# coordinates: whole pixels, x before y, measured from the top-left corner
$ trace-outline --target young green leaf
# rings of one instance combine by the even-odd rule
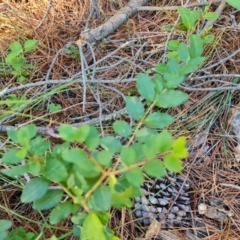
[[[214,41],[214,35],[210,34],[203,37],[203,42],[204,44],[211,43]]]
[[[62,220],[66,219],[71,212],[72,208],[72,203],[68,201],[64,202],[59,203],[51,212],[50,215],[50,224],[54,224],[53,225],[58,223]]]
[[[84,125],[80,126],[80,127],[76,129],[75,136],[75,140],[76,142],[80,142],[81,143],[85,141],[90,133],[91,129],[92,128],[88,125]]]
[[[119,121],[115,121],[113,124],[113,128],[116,133],[120,136],[125,137],[129,137],[131,135],[132,131],[132,129],[129,123],[125,121],[123,121],[117,120]]]
[[[53,208],[55,206],[61,201],[63,194],[62,190],[58,189],[49,189],[44,196],[37,200],[33,202],[33,208],[37,210],[45,210]]]
[[[36,179],[31,179],[25,186],[22,193],[21,197],[21,201],[24,203],[27,203],[32,202],[42,197],[47,191],[49,187],[49,182],[46,180],[42,178],[34,178]]]
[[[92,209],[96,211],[109,211],[109,210],[111,206],[111,193],[109,187],[103,185],[98,188],[97,188],[90,199],[89,204]]]
[[[30,39],[28,40],[24,43],[24,49],[25,53],[33,50],[37,49],[37,46],[38,40],[31,39],[30,41]]]
[[[96,158],[102,167],[107,168],[111,166],[112,161],[114,153],[110,151],[106,150],[102,150],[101,152],[98,152]]]
[[[143,169],[144,172],[148,175],[152,177],[161,178],[159,177],[164,177],[166,175],[166,171],[165,168],[162,163],[158,160],[152,160],[146,164]]]
[[[148,140],[149,138],[155,134],[157,133],[153,130],[148,128],[143,128],[139,130],[138,130],[135,136],[136,140],[138,140],[140,142],[144,142]]]
[[[74,224],[81,225],[82,225],[84,221],[88,215],[87,213],[79,212],[71,218],[71,220]]]
[[[219,15],[217,13],[213,12],[208,12],[204,14],[203,17],[204,19],[209,20],[215,20],[219,18]]]
[[[181,43],[178,49],[178,55],[180,60],[185,63],[189,60],[190,60],[190,55],[189,50],[186,44],[185,43]]]
[[[174,122],[174,118],[170,115],[166,113],[154,112],[156,113],[149,114],[144,121],[145,124],[150,127],[157,128],[164,128],[168,126]]]
[[[165,130],[163,131],[156,136],[156,142],[155,140],[159,153],[164,153],[170,150],[172,146],[172,141],[173,143],[172,137],[170,133],[167,131]]]
[[[182,7],[179,7],[177,8],[183,22],[185,26],[188,30],[191,30],[194,26],[195,23],[197,19],[196,15],[190,10],[186,8]]]
[[[179,138],[175,140],[172,146],[173,148],[173,152],[174,156],[178,157],[179,158],[186,158],[188,156],[188,152],[186,148],[186,137],[179,137]]]
[[[155,74],[154,77],[154,81],[156,92],[159,93],[163,91],[165,85],[163,77],[159,74]]]
[[[124,146],[121,151],[120,156],[121,161],[128,166],[129,166],[134,163],[135,163],[136,159],[136,157],[134,149],[130,146]]]
[[[108,240],[105,236],[104,231],[104,227],[96,214],[92,212],[92,213],[89,214],[84,221],[81,231],[80,239],[83,240]]]
[[[141,95],[144,98],[148,101],[152,102],[154,100],[156,92],[155,91],[154,84],[150,77],[146,74],[140,73],[137,77],[137,87],[138,91]]]
[[[167,64],[168,68],[167,69],[168,71],[166,72],[173,73],[177,73],[180,68],[180,64],[177,62],[175,58],[171,57],[170,57]]]
[[[144,106],[140,100],[135,96],[131,97],[127,97],[126,100],[126,106],[128,114],[134,119],[136,120],[140,120],[144,115],[144,110],[145,112]]]
[[[133,191],[132,187],[130,187],[124,191],[119,192],[113,191],[112,194],[112,205],[117,208],[120,209],[123,207],[127,207],[129,208],[133,206],[132,202],[130,198],[132,197]]]
[[[63,163],[56,159],[51,156],[47,156],[46,162],[43,168],[42,167],[42,172],[43,176],[50,180],[51,181],[59,182],[64,180],[67,178],[68,174],[65,166]]]
[[[168,50],[176,51],[179,47],[180,44],[179,41],[175,40],[170,40],[167,45]],[[165,65],[161,65],[159,66],[163,66]]]
[[[65,149],[67,150],[63,151],[62,156],[63,159],[68,162],[74,163],[84,160],[88,159],[87,158],[87,154],[82,150],[78,148],[74,148],[76,149]]]
[[[22,158],[17,157],[16,155],[17,151],[15,150],[11,150],[9,151],[4,154],[2,159],[3,163],[8,164],[16,164],[21,162]]]
[[[197,66],[192,64],[187,63],[187,64],[180,68],[179,73],[181,75],[186,75],[193,72],[193,71],[197,69]]]
[[[123,174],[123,175],[132,186],[136,186],[137,187],[142,185],[144,181],[144,177],[142,172],[140,168],[134,168],[124,173]]]
[[[201,57],[201,56],[203,52],[203,41],[199,35],[192,34],[190,37],[190,50],[191,58]]]
[[[183,167],[182,168],[182,163],[180,159],[172,154],[168,154],[170,155],[165,156],[163,160],[164,162],[165,167],[170,171],[173,172],[179,172],[181,171]]]
[[[97,127],[90,126],[90,128],[88,134],[86,138],[85,143],[89,150],[93,150],[97,148],[99,144],[100,140],[99,135],[98,137],[98,132],[96,128]]]
[[[31,140],[30,144],[30,148],[28,150],[32,155],[39,156],[39,157],[45,154],[49,148],[50,147],[50,143],[44,140],[42,137],[39,136],[37,137],[32,140]]]
[[[8,220],[6,220],[0,219],[0,232],[6,231],[7,230],[12,227],[12,222]]]
[[[227,3],[232,6],[238,10],[240,10],[240,2],[237,0],[226,0]]]
[[[154,67],[154,68],[157,73],[164,73],[166,69],[167,65],[165,63],[161,63],[157,65]]]
[[[59,131],[60,136],[64,139],[63,140],[70,142],[74,142],[75,140],[76,133],[76,129],[75,129],[70,125],[64,124],[60,126],[58,131]]]
[[[188,95],[185,93],[181,91],[177,90],[167,90],[161,95],[159,97],[156,103],[157,106],[159,107],[166,108],[175,107],[180,105],[186,101],[188,100]]]
[[[23,49],[21,43],[17,41],[15,41],[11,44],[10,48],[13,53],[17,55],[16,56],[20,54],[21,53],[23,53]]]
[[[117,138],[110,136],[105,136],[107,137],[102,137],[100,140],[100,144],[104,149],[115,153],[120,152],[122,148],[122,144],[121,143]]]
[[[17,177],[23,175],[28,172],[28,165],[22,165],[20,166],[13,167],[10,169],[2,170],[1,172],[10,177],[16,178]]]
[[[179,73],[171,73],[167,72],[164,74],[164,78],[166,81],[166,88],[170,89],[174,88],[178,86],[185,80],[185,76],[183,75],[179,75]],[[178,70],[181,71],[181,68]]]

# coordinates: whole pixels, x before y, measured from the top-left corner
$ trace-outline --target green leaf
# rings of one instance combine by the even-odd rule
[[[111,193],[109,187],[103,185],[101,186],[95,190],[91,198],[90,199],[89,204],[92,209],[96,211],[109,211],[109,210],[111,206]]]
[[[167,64],[168,68],[167,67],[168,72],[172,73],[176,73],[180,68],[180,64],[177,62],[175,58],[170,57]]]
[[[186,75],[193,72],[193,71],[197,69],[197,66],[196,65],[188,64],[190,63],[186,64],[185,66],[181,67],[180,71],[179,69],[179,74],[182,75]]]
[[[20,143],[18,141],[17,134],[17,130],[9,130],[7,133],[9,138],[16,143]]]
[[[142,161],[145,157],[144,152],[143,154],[142,144],[138,143],[134,143],[136,144],[132,144],[131,146],[135,152],[136,160],[136,162]]]
[[[13,70],[12,74],[16,76],[21,76],[21,68],[23,67],[25,60],[25,58],[23,57],[16,57],[12,59],[11,62],[8,63],[16,70],[15,73]],[[19,72],[16,72],[17,70]]]
[[[87,139],[88,135],[90,134],[91,128],[89,125],[84,125],[80,126],[80,127],[76,129],[75,137],[75,141],[78,142],[82,143],[83,142]]]
[[[155,98],[156,93],[154,88],[154,84],[150,77],[146,74],[140,73],[137,77],[137,87],[138,91],[141,95],[144,98],[148,101],[152,102]]]
[[[42,197],[47,191],[49,187],[49,182],[46,180],[42,178],[34,178],[36,179],[31,179],[25,186],[22,193],[21,197],[21,201],[24,203],[27,203],[32,202]]]
[[[114,153],[110,151],[106,150],[102,150],[101,152],[98,152],[96,158],[102,167],[107,168],[109,168],[111,166]]]
[[[175,140],[172,147],[173,147],[173,152],[174,156],[178,157],[179,158],[186,158],[188,156],[188,152],[186,148],[186,141],[187,141],[186,137],[179,137],[179,138]]]
[[[29,40],[31,39],[27,40],[24,44],[24,49],[25,53],[33,50],[37,49],[37,46],[38,40],[33,40],[35,39]]]
[[[68,174],[65,166],[63,163],[56,159],[51,156],[48,155],[46,161],[46,162],[43,168],[42,167],[42,172],[43,176],[44,176],[51,181],[59,182],[64,180],[67,178]]]
[[[163,77],[159,74],[155,74],[154,77],[155,88],[157,92],[158,93],[162,92],[164,88],[164,84],[165,85]]]
[[[66,149],[67,150],[63,151],[62,156],[63,159],[68,162],[74,163],[84,160],[88,159],[87,158],[87,154],[82,150],[78,148],[74,148],[76,149],[70,149],[72,150]]]
[[[42,137],[39,136],[35,138],[31,141],[29,150],[28,151],[33,155],[39,156],[39,157],[45,154],[49,148],[50,147],[50,143],[44,140]]]
[[[201,56],[203,52],[203,41],[200,36],[193,34],[190,37],[190,50],[191,58],[201,57]]]
[[[62,108],[60,104],[56,104],[56,106],[54,103],[50,103],[52,104],[49,104],[49,109],[51,113],[57,112],[58,111],[62,109]]]
[[[215,20],[219,18],[219,15],[217,13],[213,12],[208,12],[204,14],[203,17],[204,19],[209,20]]]
[[[49,189],[44,196],[37,200],[33,202],[33,208],[37,210],[45,210],[53,208],[55,206],[61,201],[63,194],[62,190],[58,189]]]
[[[81,235],[80,239],[83,240],[107,240],[104,233],[104,227],[98,217],[95,213],[90,213],[86,218],[83,224],[81,231]]]
[[[12,227],[12,222],[8,220],[6,220],[0,219],[0,232],[6,231],[7,230]]]
[[[152,135],[156,134],[157,133],[153,130],[148,128],[144,128],[142,129],[137,131],[136,135],[135,136],[136,140],[138,140],[140,142],[144,142],[148,140]]]
[[[144,172],[148,175],[152,177],[161,178],[159,177],[164,177],[166,175],[166,171],[165,168],[162,163],[158,160],[152,160],[146,164],[143,169]]]
[[[134,149],[130,146],[124,146],[121,151],[120,156],[121,161],[128,166],[129,166],[134,163],[136,162],[136,157]]]
[[[37,129],[36,131],[36,126],[32,124],[31,125],[22,127],[21,129],[17,131],[17,138],[19,143],[23,146],[28,146],[29,144],[30,139],[32,138],[36,135]]]
[[[112,205],[117,208],[120,209],[123,207],[126,207],[131,208],[132,206],[133,205],[131,199],[130,201],[130,197],[132,197],[132,193],[133,193],[132,187],[129,188],[124,191],[119,192],[113,191],[112,194]]]
[[[70,142],[74,142],[75,140],[76,133],[76,129],[70,125],[66,124],[64,124],[60,126],[58,130],[60,135],[63,139],[64,140]]]
[[[30,160],[29,158],[28,163],[28,170],[33,176],[37,176],[40,172],[41,168],[41,164],[40,163],[35,161],[36,160]]]
[[[173,143],[172,137],[170,133],[167,131],[165,130],[163,131],[156,136],[156,141],[155,141],[157,145],[159,152],[160,153],[164,153],[170,150],[172,146],[172,141]]]
[[[21,43],[17,41],[15,41],[11,44],[10,48],[13,53],[17,55],[20,55],[18,54],[23,53],[23,49]]]
[[[197,16],[190,10],[184,7],[177,7],[178,11],[185,26],[188,30],[191,30],[194,26],[195,23],[197,19]]]
[[[164,162],[165,167],[170,171],[173,172],[179,172],[181,171],[183,167],[182,168],[182,163],[180,159],[172,154],[165,156],[163,160]]]
[[[214,35],[212,34],[211,34],[204,36],[203,39],[204,44],[211,43],[214,41]]]
[[[87,213],[79,212],[71,218],[71,220],[74,224],[78,225],[82,225],[84,221],[88,215]]]
[[[145,124],[150,127],[157,128],[164,128],[168,126],[174,122],[174,118],[170,115],[166,113],[162,113],[156,112],[155,113],[149,114],[145,120],[144,121]]]
[[[159,97],[156,103],[157,106],[159,107],[166,108],[175,107],[180,105],[186,101],[188,100],[188,94],[185,93],[181,91],[177,90],[167,90],[161,95]]]
[[[129,123],[125,121],[118,121],[120,120],[116,121],[113,124],[113,128],[116,133],[120,136],[125,137],[129,137],[131,135],[132,131],[132,129]]]
[[[72,207],[72,203],[68,201],[60,203],[51,211],[50,216],[50,224],[54,225],[58,223],[62,220],[66,219],[71,213]]]
[[[175,40],[170,40],[167,45],[168,50],[176,51],[179,47],[180,44],[179,41]],[[163,67],[160,68],[161,70],[162,68]],[[160,65],[163,66],[165,65]],[[157,68],[159,69],[159,67]]]
[[[167,82],[166,83],[166,87],[172,89],[170,88],[174,88],[178,86],[185,80],[185,76],[181,75],[180,75],[177,73],[171,73],[167,72],[164,74],[164,78]],[[181,69],[180,70],[181,72]]]
[[[144,115],[145,110],[144,107],[144,106],[140,100],[135,96],[131,97],[127,97],[126,100],[126,108],[128,113],[132,118],[136,120],[140,120]]]
[[[191,65],[196,65],[196,67],[203,63],[206,59],[206,57],[198,57],[190,59],[191,60],[187,63]]]
[[[180,60],[185,63],[190,59],[190,55],[189,50],[186,44],[185,43],[181,43],[178,49],[178,55]]]
[[[100,144],[104,149],[115,153],[120,152],[122,148],[122,144],[121,143],[117,138],[110,136],[105,136],[107,137],[102,137],[100,140]]]
[[[124,173],[123,174],[123,175],[132,186],[136,186],[137,187],[142,185],[144,181],[144,177],[142,172],[140,168],[134,168]]]
[[[4,154],[2,159],[3,163],[8,164],[16,164],[21,162],[22,158],[20,158],[16,156],[17,151],[16,150],[12,150],[10,151],[9,151]]]
[[[79,173],[83,176],[88,178],[92,178],[96,177],[100,175],[100,171],[99,169],[90,159],[86,158],[87,159],[82,159],[82,160],[75,163],[76,169],[73,169],[77,172],[75,173]]]
[[[167,65],[165,63],[161,63],[157,65],[154,67],[154,68],[157,73],[164,73],[166,69]]]
[[[98,132],[96,128],[96,127],[91,126],[88,133],[87,137],[85,141],[85,143],[89,150],[93,150],[98,147],[100,140],[99,135],[98,137]]]
[[[19,166],[10,168],[12,169],[2,170],[1,172],[10,177],[16,178],[17,177],[23,175],[27,172],[28,172],[28,165],[23,165]]]
[[[227,3],[232,6],[238,10],[240,10],[240,2],[237,0],[226,0]]]

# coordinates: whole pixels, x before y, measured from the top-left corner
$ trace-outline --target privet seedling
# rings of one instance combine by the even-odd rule
[[[12,75],[16,76],[18,81],[18,82],[23,83],[30,74],[29,70],[33,69],[36,67],[31,64],[26,63],[26,60],[25,55],[29,52],[35,50],[37,47],[37,40],[26,40],[23,45],[20,42],[16,41],[11,44],[10,48],[10,52],[7,56],[5,60],[7,64],[11,66],[13,70],[11,71]]]
[[[32,203],[32,207],[37,210],[50,210],[49,222],[54,225],[70,216],[74,226],[72,233],[82,240],[115,240],[119,239],[107,225],[111,217],[110,210],[113,207],[120,209],[124,207],[132,208],[132,198],[142,195],[141,186],[144,181],[144,174],[154,178],[160,178],[166,175],[166,171],[180,172],[183,168],[181,159],[188,157],[185,137],[173,138],[170,132],[165,129],[174,122],[174,118],[166,110],[180,105],[188,100],[188,94],[176,89],[185,79],[187,75],[197,69],[206,59],[202,56],[204,45],[207,41],[201,36],[190,33],[186,43],[181,43],[176,40],[168,41],[168,62],[158,64],[154,69],[153,77],[146,73],[140,73],[137,77],[137,89],[141,97],[133,96],[126,96],[126,107],[128,115],[137,123],[132,127],[127,121],[118,120],[113,123],[112,127],[117,137],[111,136],[100,137],[97,128],[93,126],[85,125],[75,128],[70,125],[63,125],[59,127],[59,133],[64,142],[53,146],[45,139],[36,135],[36,125],[25,126],[18,130],[10,130],[7,136],[19,147],[8,151],[3,155],[2,160],[9,168],[1,172],[11,177],[17,178],[27,173],[31,176],[31,180],[25,184],[21,197],[22,203]],[[210,19],[217,16],[213,14],[202,13],[179,7],[179,12],[183,23],[187,31],[191,32],[200,18]],[[15,43],[11,48],[14,53],[13,58],[21,55],[21,63],[23,56],[23,51],[19,43]],[[0,229],[7,237],[7,231],[11,226],[11,222],[4,220],[0,221],[4,221]],[[127,138],[127,143],[123,145],[119,137]],[[85,149],[76,146],[79,144],[84,145]],[[20,164],[24,158],[26,165]],[[50,239],[58,239],[55,235]],[[55,187],[51,187],[53,182]]]

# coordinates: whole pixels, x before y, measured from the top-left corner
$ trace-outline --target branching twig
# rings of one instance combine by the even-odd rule
[[[128,3],[129,4],[118,11],[118,12],[105,23],[96,28],[91,30],[87,32],[82,32],[81,36],[84,40],[90,43],[94,43],[100,41],[105,38],[111,34],[116,30],[125,22],[134,15],[138,12],[138,8],[143,5],[150,1],[148,0],[132,0]]]

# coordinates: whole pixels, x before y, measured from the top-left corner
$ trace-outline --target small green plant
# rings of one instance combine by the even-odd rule
[[[68,48],[68,49],[65,50],[65,53],[69,55],[71,57],[75,59],[80,60],[80,55],[79,51],[76,47],[76,45],[75,47],[72,43]]]
[[[11,44],[10,48],[10,52],[7,56],[5,60],[7,64],[11,66],[13,70],[11,72],[12,75],[16,76],[18,81],[22,84],[30,74],[29,70],[34,68],[36,67],[31,64],[26,63],[26,61],[25,54],[36,49],[37,47],[37,40],[26,40],[23,45],[20,42],[16,41]]]
[[[60,104],[56,104],[56,106],[54,103],[50,103],[52,104],[49,104],[49,111],[52,113],[56,112],[62,109],[61,105]]]
[[[207,59],[202,56],[204,45],[209,41],[204,41],[203,36],[190,33],[187,39],[187,43],[181,43],[176,40],[170,40],[167,46],[169,51],[167,63],[158,63],[150,77],[151,70],[146,73],[140,73],[137,77],[137,90],[145,103],[136,96],[126,96],[126,107],[128,115],[136,122],[132,127],[128,122],[121,120],[114,121],[112,127],[117,137],[107,136],[100,137],[97,128],[93,126],[85,125],[75,128],[70,125],[62,125],[59,129],[59,133],[64,142],[53,146],[48,140],[36,135],[36,125],[25,126],[18,130],[8,130],[8,136],[18,147],[8,151],[2,156],[2,161],[9,168],[1,172],[15,179],[27,173],[31,176],[31,180],[25,184],[21,197],[22,203],[32,203],[32,207],[39,211],[51,209],[49,220],[50,224],[54,225],[70,216],[74,227],[71,233],[83,240],[115,240],[119,239],[107,225],[111,217],[110,211],[112,207],[120,209],[124,207],[132,208],[132,198],[142,195],[141,186],[144,181],[145,174],[152,178],[159,178],[165,176],[166,171],[179,172],[183,169],[182,160],[188,156],[185,136],[174,139],[166,127],[173,123],[175,119],[166,110],[180,105],[188,99],[188,94],[176,89],[185,79],[187,75],[195,70]],[[196,23],[202,16],[193,11],[180,7],[179,11],[184,25],[187,31],[192,31]],[[10,222],[5,220],[5,226],[0,230],[5,233],[11,226]],[[123,145],[118,137],[123,137],[127,139],[127,143]],[[26,161],[26,165],[21,165],[22,159]],[[78,144],[86,148],[77,148]],[[58,239],[55,235],[50,239]],[[54,182],[55,188],[51,187]]]

